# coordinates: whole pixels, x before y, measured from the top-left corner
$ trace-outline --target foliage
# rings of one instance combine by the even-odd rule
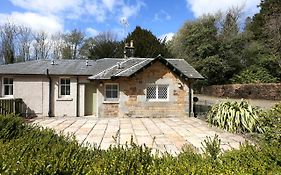
[[[214,105],[208,113],[207,118],[208,118],[208,122],[212,125],[217,126],[231,132],[256,132],[254,131],[262,132],[262,128],[260,127],[259,120],[259,110],[255,108],[252,107],[247,101],[243,100],[239,101],[241,102],[231,101],[233,102],[226,101],[228,102],[222,102],[216,105]]]
[[[175,36],[171,43],[171,48],[172,52],[176,57],[185,58],[188,62],[192,63],[196,63],[200,59],[204,59],[207,57],[215,55],[216,51],[218,48],[218,42],[216,37],[217,33],[217,29],[215,26],[216,20],[215,16],[204,16],[199,19],[195,21],[187,21]]]
[[[255,174],[278,174],[281,170],[281,160],[280,145],[271,145],[263,142],[258,146],[247,144],[241,145],[240,150],[232,150],[217,156],[218,144],[218,139],[207,141],[209,152],[214,152],[212,154],[216,161],[197,153],[192,148],[188,147],[177,156],[172,156],[168,153],[160,155],[151,153],[151,149],[144,146],[138,146],[134,144],[122,146],[111,147],[107,150],[101,150],[94,147],[85,147],[78,144],[73,137],[55,134],[53,130],[41,128],[35,125],[27,124],[21,119],[17,117],[6,117],[0,116],[0,131],[1,135],[0,142],[0,174]],[[5,137],[5,133],[12,133],[8,130],[13,130],[19,127],[18,132],[13,135],[8,134]],[[6,123],[15,123],[11,124],[6,125]],[[1,132],[4,130],[9,132]]]
[[[252,76],[253,71],[247,70],[252,66],[262,68],[258,73],[266,75],[261,82],[273,82],[280,81],[281,51],[281,23],[279,22],[281,17],[281,5],[279,0],[263,0],[260,5],[261,11],[252,18],[246,18],[245,23],[241,19],[243,13],[242,8],[231,8],[225,13],[218,13],[214,15],[204,16],[193,21],[187,21],[176,34],[170,43],[169,47],[172,53],[177,57],[185,59],[201,73],[206,77],[205,86],[216,84],[223,84],[230,83],[235,75],[237,80],[240,73],[244,76],[250,72]],[[250,76],[246,76],[247,80],[243,81],[243,76],[241,82],[242,83],[250,81]],[[257,79],[251,81],[259,81],[262,75]],[[240,27],[245,25],[245,28]],[[267,77],[269,80],[265,81]]]
[[[227,64],[227,62],[216,55],[217,56],[211,56],[206,58],[201,62],[196,65],[197,69],[199,69],[202,75],[207,78],[207,84],[219,84],[225,81],[225,76],[230,69],[231,69]]]
[[[123,56],[124,43],[122,42],[117,41],[117,37],[114,33],[108,32],[103,32],[92,38],[90,38],[85,41],[85,43],[82,48],[82,54],[86,57],[90,59],[113,58],[122,58]]]
[[[254,35],[257,40],[262,41],[265,46],[272,52],[279,56],[280,59],[281,53],[281,22],[280,24],[281,16],[281,1],[279,0],[262,0],[260,4],[260,12],[258,13],[253,17],[253,21],[250,27],[251,31],[253,31]]]
[[[266,141],[272,144],[281,143],[281,102],[279,102],[270,110],[263,113],[261,122],[262,126],[265,130],[265,134],[264,134]]]
[[[267,70],[267,69],[260,67],[253,66],[246,69],[244,70],[238,74],[234,76],[231,80],[234,83],[239,83],[243,84],[252,83],[273,83],[277,82],[277,78],[271,75]]]
[[[160,53],[162,56],[167,58],[171,56],[171,55],[165,44],[165,40],[163,41],[162,41],[155,36],[151,31],[144,29],[143,30],[140,26],[136,26],[136,27],[133,32],[129,33],[127,37],[124,40],[125,43],[130,43],[131,40],[133,40],[135,49],[134,54],[135,57],[152,58],[156,58]]]
[[[213,139],[210,137],[208,137],[203,141],[202,146],[203,146],[202,151],[203,151],[205,155],[209,156],[212,160],[216,160],[221,152],[221,147],[220,149],[221,144],[221,140],[219,139],[217,134],[216,134]]]

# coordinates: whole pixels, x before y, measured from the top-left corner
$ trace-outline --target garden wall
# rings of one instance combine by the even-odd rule
[[[219,97],[241,98],[252,99],[258,99],[277,100],[281,100],[281,83],[266,83],[264,84],[236,84],[220,85],[216,85],[205,87],[202,88],[202,94],[204,94]]]

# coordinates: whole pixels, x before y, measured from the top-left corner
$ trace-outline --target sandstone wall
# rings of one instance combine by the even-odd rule
[[[119,101],[110,103],[111,102],[104,102],[104,86],[98,86],[99,96],[99,104],[98,110],[99,116],[104,117],[165,117],[174,116],[179,117],[188,116],[189,97],[189,89],[185,81],[181,79],[175,74],[169,70],[166,66],[159,62],[157,62],[152,65],[138,74],[130,78],[121,78],[114,80],[110,80],[101,82],[102,84],[109,83],[119,83]],[[147,85],[152,83],[161,84],[169,84],[168,97],[168,101],[148,101],[146,98],[146,89]]]
[[[207,87],[202,88],[202,93],[208,95],[220,97],[240,98],[253,99],[258,99],[277,100],[281,100],[281,83],[269,83],[265,84],[239,84],[219,85],[215,85]]]

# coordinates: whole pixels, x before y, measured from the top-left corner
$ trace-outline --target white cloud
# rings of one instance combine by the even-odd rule
[[[122,11],[121,9],[121,15],[119,19],[123,18],[127,19],[133,16],[136,16],[139,12],[144,5],[145,7],[145,3],[139,0],[137,0],[136,4],[132,5],[128,5],[123,3],[121,7]]]
[[[134,3],[130,3],[124,0],[88,0],[10,0],[14,6],[20,7],[26,10],[31,11],[42,14],[53,15],[59,16],[63,18],[67,18],[74,19],[82,18],[83,15],[92,16],[96,19],[97,22],[103,22],[111,15],[119,17],[124,17],[129,18],[129,17],[137,15],[140,10],[145,4],[140,0],[135,0],[135,5]]]
[[[102,0],[103,3],[110,11],[113,10],[114,5],[116,4],[116,0]]]
[[[172,39],[175,34],[176,33],[169,32],[171,33],[167,33],[159,36],[158,38],[162,40],[164,40],[166,37],[166,42],[172,40]]]
[[[7,18],[12,18],[20,24],[26,25],[31,27],[35,30],[39,30],[43,29],[48,32],[61,31],[63,32],[64,26],[64,21],[69,19],[73,20],[89,20],[102,23],[108,21],[112,19],[119,23],[119,19],[122,17],[129,19],[130,17],[137,16],[142,8],[146,4],[141,0],[135,0],[131,1],[123,0],[9,0],[14,6],[22,8],[20,9],[25,11],[23,12],[11,12],[11,14],[2,14],[2,19]],[[75,22],[77,21],[70,21]]]
[[[73,13],[78,11],[78,9],[77,8],[81,6],[83,1],[81,0],[10,0],[13,4],[14,5],[20,7],[24,9],[33,11],[41,13],[49,13],[47,14],[54,13],[58,13],[67,11],[71,11]]]
[[[161,11],[155,14],[154,16],[154,20],[156,21],[171,20],[171,17],[166,11],[162,10]]]
[[[93,28],[89,27],[87,29],[86,27],[86,32],[89,36],[93,37],[99,34],[100,32]]]
[[[220,11],[224,12],[228,10],[229,8],[234,7],[244,7],[245,15],[250,16],[251,16],[259,11],[258,7],[256,6],[260,4],[260,0],[186,0],[187,4],[187,7],[191,9],[195,17],[199,17],[205,14],[212,13],[217,13],[215,12]]]
[[[87,1],[85,5],[85,9],[88,15],[90,15],[94,16],[97,22],[104,22],[106,20],[107,12],[105,6],[104,6],[100,3],[96,1]]]
[[[10,14],[0,14],[0,21],[3,23],[7,22],[8,20],[18,25],[23,25],[29,27],[35,31],[44,31],[48,33],[53,33],[62,32],[63,30],[63,24],[60,19],[54,16],[48,15],[50,16],[46,16],[34,13],[28,12],[24,13],[14,12]]]

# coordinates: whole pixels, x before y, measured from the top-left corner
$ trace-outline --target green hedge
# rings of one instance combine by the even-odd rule
[[[8,116],[0,116],[0,174],[255,174],[277,174],[281,172],[281,163],[280,143],[272,144],[267,144],[267,142],[263,142],[258,146],[246,144],[242,145],[240,150],[233,150],[222,154],[218,154],[214,156],[207,151],[203,154],[196,153],[191,147],[187,147],[177,156],[173,156],[166,154],[161,156],[151,154],[151,150],[146,147],[133,144],[126,146],[111,147],[107,150],[102,150],[91,147],[82,147],[73,137],[55,134],[54,130],[44,129],[38,126],[27,124],[20,118]]]

